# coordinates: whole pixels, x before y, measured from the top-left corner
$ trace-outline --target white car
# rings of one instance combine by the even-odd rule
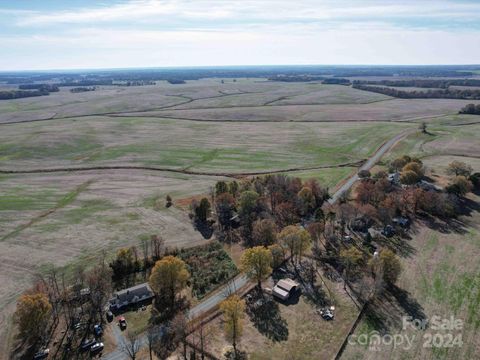
[[[95,344],[91,346],[90,351],[92,353],[96,353],[102,351],[104,349],[104,345],[103,342],[96,342]]]

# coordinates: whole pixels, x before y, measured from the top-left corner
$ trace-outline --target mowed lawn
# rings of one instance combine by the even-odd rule
[[[32,123],[3,125],[0,135],[0,168],[16,169],[100,165],[144,165],[175,169],[184,169],[200,171],[236,173],[250,171],[267,171],[341,164],[367,158],[385,141],[412,125],[393,123],[301,123],[204,123],[168,119],[146,118],[90,117],[75,119],[63,119]]]

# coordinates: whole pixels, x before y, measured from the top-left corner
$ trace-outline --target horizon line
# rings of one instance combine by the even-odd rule
[[[69,72],[94,71],[111,71],[134,70],[172,70],[181,69],[185,70],[206,69],[217,69],[240,68],[252,68],[267,67],[271,68],[288,67],[361,67],[480,67],[480,63],[478,64],[272,64],[238,65],[203,65],[181,66],[148,66],[130,67],[80,68],[60,68],[36,69],[0,70],[0,73],[9,73],[28,72],[32,73],[39,72],[60,72],[64,71]]]

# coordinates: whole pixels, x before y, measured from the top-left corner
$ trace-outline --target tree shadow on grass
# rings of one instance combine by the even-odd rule
[[[206,222],[198,221],[198,220],[194,222],[194,226],[197,231],[205,238],[203,239],[209,239],[212,237],[213,233],[214,230],[212,225],[211,222]]]
[[[392,236],[394,237],[386,238],[380,237],[376,239],[377,243],[386,247],[393,251],[395,253],[403,257],[407,258],[412,256],[416,254],[416,249],[409,243],[407,238],[405,238],[398,236]]]
[[[395,300],[398,305],[403,312],[414,319],[425,320],[426,318],[423,307],[413,298],[411,296],[409,292],[394,285],[390,285],[387,289],[385,296],[390,297]]]
[[[256,329],[263,335],[275,342],[286,341],[289,334],[287,322],[281,316],[278,303],[273,298],[269,296],[255,295],[247,305],[247,313]]]

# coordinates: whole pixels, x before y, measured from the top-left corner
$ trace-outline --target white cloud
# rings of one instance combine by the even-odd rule
[[[37,12],[25,10],[2,15],[11,17],[10,22],[16,24],[10,33],[0,33],[1,52],[0,69],[45,68],[156,66],[230,65],[255,64],[384,64],[477,63],[480,58],[480,29],[431,27],[429,21],[450,24],[452,19],[468,20],[476,17],[480,21],[480,3],[456,3],[452,1],[373,1],[339,0],[335,1],[307,0],[300,1],[274,0],[136,0],[69,11]],[[397,21],[403,17],[409,17],[404,21]]]
[[[403,17],[442,18],[446,20],[455,18],[466,19],[480,19],[480,3],[462,3],[451,1],[421,0],[399,2],[386,0],[378,1],[364,1],[348,0],[332,1],[310,0],[297,1],[285,0],[202,0],[131,0],[121,3],[85,8],[68,11],[47,12],[28,12],[18,19],[17,24],[25,26],[84,23],[100,23],[118,21],[151,21],[171,18],[208,20],[229,19],[239,22],[309,20],[339,20],[343,19],[360,20]]]
[[[177,66],[240,65],[269,64],[421,64],[476,63],[480,57],[479,33],[462,32],[453,34],[445,31],[405,31],[400,33],[394,29],[382,30],[362,30],[346,29],[304,33],[291,31],[288,28],[281,32],[266,32],[234,30],[227,32],[205,31],[172,31],[166,32],[144,31],[119,31],[112,29],[90,28],[62,35],[29,37],[19,37],[14,40],[0,39],[4,47],[6,56],[0,57],[0,69],[91,68]],[[17,49],[30,49],[25,54]],[[34,62],[30,56],[32,52],[36,54]]]

